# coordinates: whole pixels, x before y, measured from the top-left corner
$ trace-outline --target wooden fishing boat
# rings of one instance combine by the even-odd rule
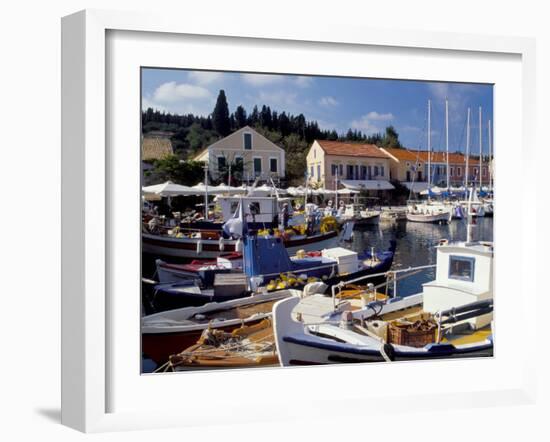
[[[145,316],[141,319],[142,349],[143,353],[160,365],[166,362],[169,356],[178,352],[196,343],[203,331],[209,327],[216,328],[228,332],[243,325],[251,325],[271,316],[273,304],[280,299],[292,296],[300,296],[302,292],[290,289],[267,293],[260,293],[253,296],[221,302],[211,302],[199,307],[190,307],[172,310]]]
[[[221,232],[201,232],[195,233],[189,236],[175,236],[154,234],[142,232],[142,252],[150,254],[156,257],[171,257],[187,259],[205,258],[210,259],[214,259],[225,253],[231,253],[239,250],[240,240],[228,239],[223,239]],[[299,234],[283,237],[284,246],[293,254],[302,249],[308,251],[313,250],[317,250],[333,246],[338,241],[338,233],[334,231],[323,233],[319,233],[312,235],[303,235]]]
[[[168,361],[165,365],[160,367],[157,371],[179,371],[213,369],[246,368],[264,366],[279,366],[279,361],[275,345],[271,318],[267,318],[253,325],[244,325],[229,332],[218,329],[208,328],[204,330],[197,343],[174,355],[170,356]]]

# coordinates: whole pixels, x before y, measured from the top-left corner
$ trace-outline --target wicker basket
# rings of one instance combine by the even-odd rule
[[[435,324],[431,324],[425,329],[420,329],[409,323],[403,323],[395,322],[389,324],[388,331],[388,342],[394,344],[402,345],[420,348],[435,341],[437,327]]]

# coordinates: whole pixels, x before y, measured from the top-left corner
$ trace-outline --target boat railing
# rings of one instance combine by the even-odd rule
[[[339,282],[338,284],[332,286],[331,289],[332,300],[334,311],[337,307],[337,296],[345,286],[352,284],[383,276],[387,279],[382,283],[372,287],[371,289],[375,291],[382,287],[386,287],[386,295],[390,284],[393,284],[393,297],[397,297],[397,282],[401,280],[409,277],[428,269],[435,268],[437,264],[430,264],[432,265],[427,265],[411,267],[373,274]],[[397,276],[403,274],[407,274],[400,277]]]

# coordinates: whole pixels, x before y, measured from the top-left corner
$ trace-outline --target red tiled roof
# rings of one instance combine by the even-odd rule
[[[423,151],[411,150],[403,148],[382,148],[391,155],[399,160],[416,162],[414,161],[424,162],[428,162],[428,152],[424,150]],[[454,164],[465,164],[466,158],[464,154],[460,153],[449,153],[449,163]],[[431,152],[431,161],[441,163],[446,162],[446,152]],[[479,156],[477,158],[470,156],[470,162],[474,164],[479,162]],[[482,163],[486,163],[485,159]]]
[[[316,140],[327,155],[339,155],[346,156],[361,157],[388,158],[376,145],[363,143],[320,140]]]
[[[385,151],[392,156],[398,159],[399,160],[412,161],[416,161],[418,157],[417,156],[416,152],[411,151],[404,148],[383,148],[384,152]]]

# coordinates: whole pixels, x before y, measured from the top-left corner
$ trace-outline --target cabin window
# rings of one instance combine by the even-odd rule
[[[474,272],[475,258],[466,257],[458,256],[450,256],[449,267],[449,278],[464,281],[474,282]]]
[[[249,213],[252,215],[257,215],[261,214],[260,207],[260,202],[254,201],[256,202],[250,202],[248,206],[249,210]]]
[[[279,172],[278,171],[278,167],[277,160],[276,158],[270,158],[270,172],[275,173]]]
[[[244,133],[243,135],[243,139],[244,149],[247,150],[251,150],[252,148],[252,134],[250,133]]]

